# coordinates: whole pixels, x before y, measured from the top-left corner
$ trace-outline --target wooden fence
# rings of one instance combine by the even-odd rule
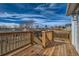
[[[66,39],[70,39],[70,35],[71,37],[70,32],[63,30],[62,31],[60,30],[56,31],[58,30],[54,31],[38,31],[40,32],[36,31],[36,35],[37,34],[35,37],[35,33],[33,37],[35,39],[33,41],[38,44],[43,45],[41,46],[45,48],[48,42],[50,42],[51,45],[51,41],[52,43],[55,39],[56,38]]]
[[[54,41],[54,32],[52,31],[42,31],[42,44],[44,48],[45,48],[48,42]]]
[[[31,35],[32,37],[31,33],[33,32],[9,32],[7,33],[0,33],[0,55],[3,55],[14,50],[26,45],[29,45],[27,44],[31,43],[31,38],[32,40]]]
[[[62,30],[63,31],[59,30],[61,31],[54,31],[54,38],[59,38],[70,39],[70,34],[72,34],[68,31]]]
[[[47,43],[55,40],[53,39],[56,37],[65,38],[69,38],[69,33],[58,32],[52,31],[28,31],[26,32],[10,32],[4,33],[0,33],[0,55],[3,55],[10,52],[22,47],[28,45],[28,44],[35,45],[33,44],[38,44],[43,45],[41,46],[45,48]]]

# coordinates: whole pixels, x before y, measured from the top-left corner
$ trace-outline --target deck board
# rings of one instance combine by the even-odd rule
[[[15,54],[17,56],[78,56],[78,54],[70,42],[70,40],[68,39],[56,39],[55,41],[54,39],[54,43],[53,41],[51,45],[49,42],[48,46],[44,49],[39,45],[35,45],[23,50],[23,51],[20,52]]]

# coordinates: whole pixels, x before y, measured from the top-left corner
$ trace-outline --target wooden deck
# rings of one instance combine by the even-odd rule
[[[57,38],[59,39],[55,38],[54,41],[55,42],[49,42],[46,48],[44,50],[40,45],[36,45],[36,44],[32,46],[21,51],[13,55],[14,56],[78,56],[78,54],[75,49],[70,42],[70,40],[68,39],[61,39]]]

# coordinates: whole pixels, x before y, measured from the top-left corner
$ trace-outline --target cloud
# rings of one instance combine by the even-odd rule
[[[12,17],[12,15],[7,13],[8,12],[3,12],[5,13],[0,13],[0,17]]]
[[[54,4],[40,4],[42,5],[38,5],[35,9],[36,10],[38,10],[42,13],[52,13],[54,11],[48,9],[51,8],[51,5],[56,5]]]
[[[44,11],[47,7],[48,4],[40,4],[42,5],[37,5],[39,6],[35,7],[35,11],[36,10]]]
[[[1,13],[0,16],[1,14],[0,18],[1,20],[10,21],[16,22],[17,21],[22,21],[31,20],[35,20],[36,22],[40,22],[44,21],[44,20],[46,17],[42,15],[30,14],[18,14],[16,13],[12,14],[5,12],[6,13]]]
[[[16,13],[12,14],[5,12],[0,14],[1,15],[0,18],[1,19],[8,21],[14,21],[12,22],[16,21],[14,22],[18,21],[22,21],[31,20],[37,21],[35,22],[40,23],[44,22],[46,17],[42,15],[30,14],[18,14]],[[13,18],[13,19],[12,20],[12,18]]]
[[[53,4],[48,4],[48,6],[44,6],[47,4],[38,5],[35,9],[36,10],[40,10],[40,14],[41,14],[47,17],[48,19],[53,21],[54,20],[67,20],[68,19],[69,20],[71,18],[65,15],[66,9],[66,4],[58,3],[51,3]]]
[[[17,23],[21,24],[20,23],[25,21],[28,20],[33,20],[36,22],[34,23],[43,24],[51,24],[49,25],[53,24],[57,24],[64,23],[64,22],[69,23],[70,21],[70,15],[69,17],[65,15],[66,9],[66,4],[64,3],[65,4],[59,3],[45,3],[41,4],[11,4],[7,6],[7,3],[4,9],[4,7],[0,7],[3,8],[0,10],[5,9],[6,9],[5,12],[1,12],[0,15],[0,20],[1,18],[0,22],[4,22],[2,21],[6,22],[10,22],[13,23],[13,22]],[[1,3],[0,6],[2,6]],[[11,7],[12,6],[14,7]],[[9,11],[6,11],[7,10]],[[12,12],[9,12],[10,11]]]
[[[42,23],[42,25],[46,25],[53,26],[57,26],[61,25],[62,26],[66,24],[70,24],[70,22],[44,22],[46,23]]]
[[[22,18],[21,20],[25,21],[30,20],[34,20],[36,24],[37,23],[42,23],[47,19],[43,19],[39,18],[41,19],[35,18]]]
[[[51,8],[55,6],[57,4],[55,3],[51,3],[49,6],[49,8]]]
[[[2,13],[0,13],[0,17],[12,17],[16,18],[29,17],[44,17],[46,16],[35,14],[24,14],[12,13],[13,14],[6,12]]]
[[[15,23],[10,23],[0,22],[0,26],[2,26],[2,25],[14,27],[15,26],[19,26],[19,24]]]
[[[3,20],[10,21],[21,21],[19,20],[9,19],[5,19]]]

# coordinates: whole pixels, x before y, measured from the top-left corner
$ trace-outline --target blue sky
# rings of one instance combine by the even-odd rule
[[[28,20],[34,20],[35,22],[35,23],[43,25],[63,25],[71,22],[70,18],[71,20],[70,16],[66,16],[66,7],[67,7],[65,3],[51,3],[53,4],[49,3],[19,3],[9,4],[3,3],[5,4],[0,4],[0,25],[5,25],[3,24],[8,25],[17,25],[22,23]]]

